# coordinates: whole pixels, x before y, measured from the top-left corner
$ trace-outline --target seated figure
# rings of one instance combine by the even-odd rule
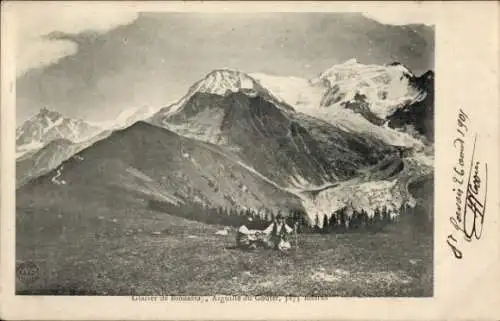
[[[261,232],[257,230],[252,230],[247,227],[248,226],[242,225],[238,230],[236,238],[236,241],[239,248],[252,250],[255,249],[261,241]]]
[[[286,223],[283,216],[281,214],[277,214],[276,221],[270,224],[263,232],[267,237],[266,241],[267,247],[272,247],[278,250],[282,251],[286,251],[292,247],[288,239],[290,234],[293,232],[293,229],[289,226]]]

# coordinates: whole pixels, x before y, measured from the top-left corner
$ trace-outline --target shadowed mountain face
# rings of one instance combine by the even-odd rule
[[[236,155],[244,163],[280,185],[294,187],[325,184],[352,177],[358,169],[378,161],[384,152],[392,152],[396,150],[375,139],[347,132],[312,117],[281,108],[274,102],[259,95],[248,95],[242,92],[236,92],[223,95],[196,92],[174,113],[166,116],[160,113],[150,121],[153,123],[171,129],[183,135],[219,145],[225,150]]]
[[[270,209],[294,207],[301,208],[300,203],[296,196],[280,189],[230,158],[217,146],[182,137],[165,129],[140,122],[124,130],[115,132],[109,137],[94,144],[63,163],[55,170],[34,180],[17,191],[18,203],[28,207],[49,207],[55,205],[62,211],[71,207],[71,202],[75,204],[86,204],[90,207],[112,207],[121,202],[134,206],[143,207],[151,200],[174,203],[196,202],[206,205],[232,208],[236,206],[258,208],[264,205]]]
[[[384,68],[367,66],[369,78],[372,82],[370,86],[385,90],[391,102],[381,98],[374,103],[371,95],[364,96],[365,106],[360,110],[351,111],[344,106],[312,106],[310,102],[321,101],[321,91],[312,91],[308,97],[307,114],[295,111],[287,101],[295,101],[286,98],[295,97],[286,89],[288,83],[305,92],[318,85],[297,80],[263,76],[267,81],[276,83],[271,95],[267,85],[257,85],[253,78],[239,72],[223,71],[210,74],[203,80],[197,82],[179,102],[161,110],[149,120],[153,124],[167,128],[181,135],[217,145],[229,156],[270,180],[278,186],[299,196],[304,207],[310,218],[317,214],[321,215],[350,202],[369,211],[383,203],[394,209],[406,203],[415,204],[406,187],[411,172],[427,173],[429,161],[425,155],[414,158],[413,147],[423,148],[420,140],[382,125],[379,115],[390,112],[408,100],[417,101],[426,96],[411,83],[414,76],[403,67],[395,64],[395,76],[378,80],[379,72],[384,72]],[[357,80],[352,84],[349,79],[344,84],[354,98],[359,86]],[[338,72],[325,73],[333,82]],[[332,115],[340,115],[339,119],[332,119]],[[384,171],[382,164],[386,164],[389,169]],[[322,120],[323,112],[330,114]],[[372,116],[377,122],[370,120],[368,116]],[[347,70],[353,66],[342,66]]]
[[[427,93],[423,100],[415,102],[398,110],[388,118],[389,120],[389,126],[393,128],[406,128],[409,130],[413,130],[424,137],[430,142],[434,142],[434,72],[429,71],[419,77],[414,79],[415,86],[419,87]]]
[[[19,187],[25,184],[31,180],[53,170],[57,167],[64,161],[70,158],[79,151],[110,135],[110,131],[102,131],[102,132],[82,142],[76,143],[66,139],[57,139],[51,141],[40,149],[31,152],[18,158],[16,162],[16,186]]]

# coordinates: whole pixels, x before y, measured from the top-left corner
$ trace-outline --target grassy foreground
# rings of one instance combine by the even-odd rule
[[[214,233],[223,227],[208,225],[158,212],[144,210],[141,214],[132,209],[123,209],[105,216],[78,213],[68,216],[49,211],[35,213],[26,208],[17,210],[16,262],[32,261],[40,267],[40,276],[31,282],[16,281],[17,294],[106,295],[274,295],[299,296],[432,296],[433,254],[432,233],[419,231],[406,223],[390,226],[378,233],[365,232],[338,234],[299,234],[299,248],[284,255],[271,250],[259,249],[253,252],[244,252],[233,248],[235,237],[234,230],[225,237]]]

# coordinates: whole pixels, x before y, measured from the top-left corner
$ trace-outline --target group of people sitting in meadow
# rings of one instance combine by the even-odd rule
[[[268,227],[263,230],[253,228],[253,219],[249,215],[247,218],[247,223],[241,226],[240,227],[237,232],[236,241],[239,248],[249,250],[253,250],[259,247],[270,248],[285,252],[291,248],[290,237],[292,233],[296,232],[296,225],[293,229],[286,223],[284,217],[280,214],[278,214],[275,219]]]

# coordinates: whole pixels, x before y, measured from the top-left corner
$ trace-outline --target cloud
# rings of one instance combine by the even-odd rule
[[[396,25],[419,24],[424,24],[430,26],[435,25],[435,17],[436,7],[429,3],[423,4],[399,3],[391,3],[390,5],[378,6],[374,5],[363,8],[362,12],[365,17],[372,19],[384,24]]]
[[[61,58],[76,53],[78,49],[77,44],[68,39],[55,39],[47,36],[54,32],[59,32],[69,34],[76,34],[86,31],[106,32],[119,26],[130,24],[138,18],[138,14],[135,8],[123,5],[109,6],[103,6],[96,2],[86,5],[68,2],[23,2],[16,4],[15,11],[18,24],[17,35],[17,53],[16,58],[17,76],[21,76],[30,69],[43,67],[57,62]]]

